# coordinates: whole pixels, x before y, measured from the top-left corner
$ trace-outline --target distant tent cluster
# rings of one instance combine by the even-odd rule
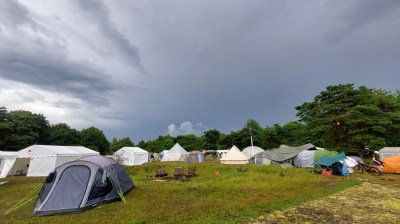
[[[161,159],[161,162],[182,162],[199,163],[203,163],[204,161],[204,153],[197,151],[188,152],[178,143],[176,143],[170,150],[166,150],[162,151],[159,155]]]

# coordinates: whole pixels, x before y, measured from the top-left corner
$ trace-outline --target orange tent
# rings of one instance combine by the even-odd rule
[[[400,156],[391,156],[393,157],[389,157],[382,159],[382,161],[384,166],[382,172],[385,173],[400,173]]]

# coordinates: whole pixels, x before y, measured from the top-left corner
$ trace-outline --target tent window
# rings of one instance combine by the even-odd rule
[[[40,195],[39,199],[42,204],[44,200],[47,196],[51,189],[57,176],[56,171],[53,171],[48,175],[43,184],[43,186],[39,195]]]
[[[108,177],[107,178],[107,173],[105,170],[99,169],[96,174],[88,199],[88,201],[92,200],[93,199],[105,196],[110,193],[112,189],[112,185]]]

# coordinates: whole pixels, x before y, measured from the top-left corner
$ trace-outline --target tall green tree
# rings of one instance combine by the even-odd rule
[[[317,96],[315,97],[313,102],[307,102],[300,106],[296,107],[298,111],[297,116],[311,128],[314,139],[319,141],[315,143],[321,146],[343,150],[349,153],[357,153],[362,157],[365,146],[375,150],[385,145],[388,138],[389,131],[396,131],[400,130],[400,103],[399,98],[389,92],[367,88],[363,86],[356,89],[353,84],[345,84],[343,85],[329,86]]]
[[[146,149],[146,145],[147,146],[145,141],[144,140],[140,140],[137,145],[138,147],[142,149]]]
[[[82,143],[81,144],[86,147],[94,150],[99,152],[102,155],[106,155],[109,151],[109,143],[103,132],[97,128],[93,127],[89,127],[91,128],[83,129],[81,132],[81,139]]]
[[[58,123],[60,124],[52,125],[50,128],[50,133],[49,140],[50,144],[55,145],[68,145],[73,146],[80,145],[81,143],[81,136],[78,130],[72,128],[67,125],[68,124],[62,123]]]
[[[3,150],[10,150],[10,145],[8,141],[8,139],[13,129],[13,124],[10,120],[8,112],[6,108],[4,107],[0,107],[0,148]]]
[[[146,151],[150,152],[154,152],[158,153],[164,150],[168,150],[175,144],[174,140],[171,136],[167,135],[168,136],[159,136],[157,139],[149,141],[146,144]]]
[[[19,110],[17,111],[11,111],[9,114],[9,119],[12,124],[12,130],[10,134],[8,134],[6,141],[10,148],[10,150],[19,150],[33,144],[49,144],[49,131],[50,127],[49,123],[43,115],[39,114],[35,114],[28,111]]]
[[[307,125],[301,122],[297,121],[291,121],[284,125],[280,128],[277,130],[277,134],[280,136],[281,140],[281,144],[283,144],[293,146],[297,146],[305,144],[312,142],[313,139],[310,137],[310,133],[309,129]]]
[[[210,150],[217,150],[218,148],[218,144],[220,137],[220,133],[218,130],[214,129],[213,130],[209,130],[204,132],[202,137],[205,145],[205,149]]]
[[[190,135],[181,135],[176,137],[176,142],[178,142],[182,147],[188,151],[201,150],[205,148],[205,145],[202,138],[197,136],[193,134],[188,134]]]
[[[109,145],[110,151],[108,152],[113,153],[118,150],[124,147],[133,147],[134,145],[134,144],[129,137],[126,137],[118,140],[118,139],[114,137],[110,143]]]
[[[244,126],[240,132],[238,137],[241,139],[240,144],[236,145],[242,149],[246,147],[251,145],[251,139],[253,140],[253,144],[254,146],[258,146],[262,148],[266,148],[267,144],[265,137],[265,130],[260,126],[258,122],[252,119],[250,119]]]

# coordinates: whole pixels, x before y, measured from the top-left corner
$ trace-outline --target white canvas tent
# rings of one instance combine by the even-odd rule
[[[244,149],[243,149],[242,153],[246,156],[247,159],[250,159],[256,155],[257,153],[264,152],[265,150],[257,146],[249,146]]]
[[[28,147],[17,152],[18,156],[13,169],[15,174],[25,174],[28,176],[46,176],[57,167],[63,164],[87,156],[98,155],[100,153],[82,146],[65,146],[43,145],[33,145]]]
[[[379,151],[379,155],[381,160],[385,158],[391,157],[394,156],[400,156],[400,147],[385,147],[380,150]]]
[[[248,164],[249,162],[249,161],[245,155],[235,146],[233,146],[225,155],[224,154],[220,160],[221,165],[222,164]]]
[[[141,165],[148,162],[149,157],[149,153],[146,151],[138,147],[123,147],[117,151],[113,154],[113,158],[117,161],[122,165],[132,166],[133,165]]]
[[[303,150],[305,151],[301,151],[298,155],[293,158],[293,162],[295,167],[301,167],[299,168],[306,167],[314,167],[314,156],[316,152],[316,150]]]
[[[165,153],[161,161],[163,162],[174,161],[187,161],[187,158],[189,154],[186,150],[179,145],[179,143],[176,143],[169,151]]]
[[[8,175],[12,170],[12,169],[17,157],[17,152],[0,151],[0,178],[4,178],[8,176]]]

